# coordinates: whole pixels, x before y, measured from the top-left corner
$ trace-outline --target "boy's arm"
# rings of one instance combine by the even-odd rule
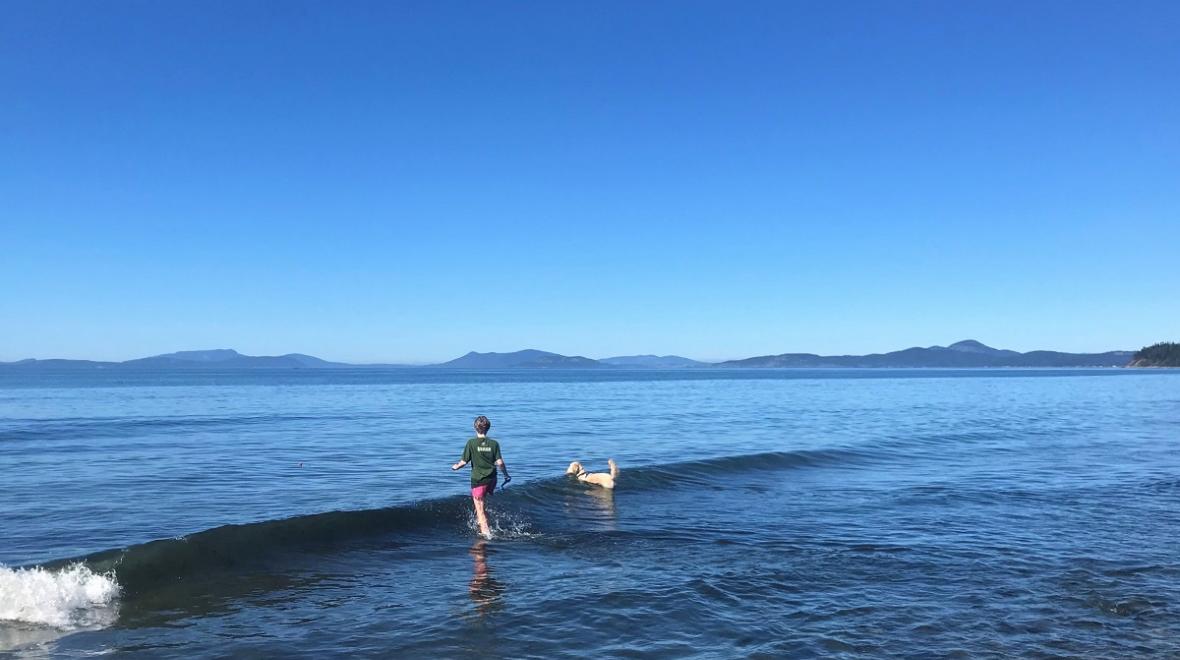
[[[502,457],[499,444],[497,443],[495,447],[494,461],[494,465],[498,466],[502,472],[505,478],[505,484],[512,480],[511,479],[504,461]]]
[[[468,464],[472,457],[471,456],[470,442],[465,446],[463,452],[459,461],[452,465],[452,470],[458,470]]]

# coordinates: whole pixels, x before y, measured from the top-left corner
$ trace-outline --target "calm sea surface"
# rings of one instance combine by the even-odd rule
[[[259,657],[542,657],[599,654],[628,657],[1001,657],[1175,657],[1180,652],[1180,373],[1166,370],[866,370],[482,372],[395,370],[170,373],[119,371],[34,374],[0,370],[0,656]],[[480,543],[474,532],[467,475],[450,472],[477,414],[489,416],[515,481],[493,499],[494,540]],[[563,477],[570,460],[604,471],[611,456],[623,471],[613,494]]]

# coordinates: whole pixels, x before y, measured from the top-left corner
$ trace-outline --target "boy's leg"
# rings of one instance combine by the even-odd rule
[[[486,537],[490,537],[490,530],[485,509],[485,502],[483,498],[473,498],[474,506],[478,523],[482,534]]]

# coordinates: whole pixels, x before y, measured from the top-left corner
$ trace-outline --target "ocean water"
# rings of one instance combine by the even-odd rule
[[[1164,370],[870,370],[479,372],[368,370],[227,373],[69,372],[36,375],[8,369],[0,383],[0,657],[124,657],[542,657],[602,654],[618,657],[1176,657],[1180,645],[1180,373]],[[477,414],[488,415],[515,480],[493,498],[494,539],[484,543],[475,535],[466,475],[450,472]],[[613,493],[562,476],[570,460],[603,471],[612,456],[623,470]]]

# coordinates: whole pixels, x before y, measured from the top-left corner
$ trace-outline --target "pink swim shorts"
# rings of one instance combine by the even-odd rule
[[[494,478],[491,482],[472,487],[471,492],[473,499],[483,499],[486,497],[490,497],[494,492],[496,485],[496,481]]]

